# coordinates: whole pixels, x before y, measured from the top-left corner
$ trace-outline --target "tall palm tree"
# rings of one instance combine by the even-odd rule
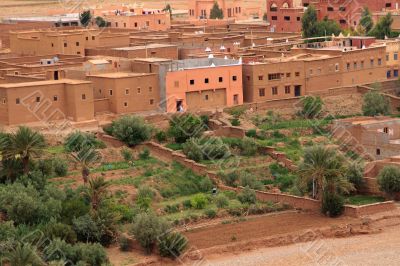
[[[109,183],[103,178],[105,177],[101,176],[89,180],[88,185],[87,195],[90,200],[91,204],[93,210],[97,210],[100,203],[107,192],[107,187],[108,189]]]
[[[85,184],[87,184],[89,178],[90,172],[90,166],[99,161],[101,157],[99,153],[93,147],[87,146],[88,147],[84,147],[80,150],[79,151],[70,153],[71,157],[73,158],[75,162],[79,164],[81,168],[81,172],[84,183]]]
[[[24,266],[28,265],[33,266],[42,266],[46,265],[42,258],[39,255],[36,247],[26,243],[17,243],[16,246],[4,255],[5,261],[8,265],[13,266]]]
[[[304,187],[311,182],[313,186],[313,198],[321,199],[324,192],[326,191],[331,193],[344,192],[348,192],[354,189],[352,185],[344,176],[346,169],[344,165],[344,161],[342,157],[337,155],[335,150],[319,145],[310,147],[305,150],[304,159],[299,168],[300,182]]]
[[[46,146],[46,143],[43,135],[27,127],[22,126],[14,133],[10,134],[2,140],[3,156],[7,159],[11,159],[20,158],[22,162],[25,175],[29,172],[29,164],[32,158],[40,156]]]

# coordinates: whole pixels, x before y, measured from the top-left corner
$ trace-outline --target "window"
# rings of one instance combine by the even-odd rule
[[[113,95],[113,91],[111,90],[109,90],[109,95],[112,96]]]
[[[89,37],[86,37],[86,41],[90,40],[89,39]]]
[[[150,94],[153,90],[153,89],[150,85],[149,90]]]
[[[6,104],[6,98],[2,98],[2,104]]]
[[[286,21],[290,21],[290,16],[284,16],[284,20]]]
[[[388,127],[384,127],[383,132],[387,134],[388,134],[389,130],[388,131]]]
[[[219,82],[223,82],[223,77],[219,77]]]
[[[195,81],[194,80],[190,80],[190,85],[194,85],[195,83]]]
[[[347,70],[350,70],[350,63],[347,63]]]
[[[209,79],[207,78],[205,78],[204,83],[208,84],[209,83]]]
[[[313,69],[311,67],[309,70],[309,74],[312,75],[313,75]]]
[[[153,105],[154,103],[154,99],[150,99],[149,101],[150,105]]]
[[[158,20],[158,24],[161,24],[161,20]]]
[[[371,59],[370,62],[370,66],[373,67],[374,65],[374,59]]]
[[[206,94],[204,97],[205,100],[207,101],[209,99],[209,95]]]
[[[386,54],[386,61],[389,61],[389,54]]]
[[[179,81],[175,81],[174,83],[174,87],[177,87],[175,88],[179,87]]]
[[[134,27],[137,27],[138,25],[136,21],[134,24]]]
[[[271,20],[275,20],[276,21],[277,20],[277,16],[271,16]]]
[[[364,68],[364,61],[361,61],[360,66],[362,68]]]
[[[376,155],[380,155],[381,153],[380,149],[378,149],[380,148],[376,149]]]
[[[41,98],[39,96],[37,97],[36,98],[36,102],[40,102]]]
[[[95,36],[92,36],[92,40],[95,40]]]
[[[67,43],[64,43],[64,47],[67,47]]]
[[[261,81],[263,80],[263,76],[261,75],[262,76],[258,76],[258,80]]]
[[[285,94],[290,94],[291,88],[291,87],[292,86],[288,85],[286,86],[285,87]]]
[[[81,98],[82,96],[82,100],[86,100],[86,95],[84,94],[82,94]]]
[[[295,76],[298,77],[300,76],[300,72],[295,72]]]
[[[265,95],[265,88],[260,88],[259,91],[259,95],[260,97],[264,97]]]
[[[246,76],[247,81],[250,81],[250,76]]]
[[[399,75],[399,74],[397,69],[396,69],[392,71],[394,72],[393,73],[394,77],[398,77]]]
[[[53,101],[58,101],[58,96],[54,95],[56,96],[53,96]]]
[[[124,27],[126,28],[126,23],[124,23]]]
[[[17,105],[20,104],[20,98],[16,98],[16,103]],[[5,103],[5,98],[4,101],[3,103]]]
[[[391,3],[386,3],[385,6],[387,8],[391,8]]]
[[[343,11],[342,12],[346,11],[346,7],[342,6],[340,8],[339,6],[339,11]]]
[[[291,77],[291,73],[286,73],[286,78],[290,78]]]
[[[129,95],[129,89],[125,89],[125,95]]]
[[[300,21],[302,19],[299,17],[297,17],[297,21]]]
[[[141,88],[139,86],[137,89],[137,93],[140,94],[141,92]]]
[[[334,11],[334,8],[330,6],[328,6],[327,9],[328,12],[330,12]]]
[[[335,71],[338,72],[339,70],[339,65],[337,62],[335,65]]]
[[[394,53],[394,60],[398,60],[398,53]]]
[[[80,46],[80,43],[78,42],[76,42],[76,46]]]
[[[355,69],[356,71],[357,67],[357,62],[354,62],[353,65],[353,69]]]
[[[235,81],[237,81],[237,76],[232,76],[232,80]]]
[[[275,73],[271,74],[268,74],[268,80],[279,80],[281,77],[281,73]]]
[[[348,22],[346,20],[342,19],[340,19],[339,22],[341,24],[345,24]]]
[[[147,27],[151,24],[150,23],[149,21],[146,21],[146,25]]]
[[[54,47],[54,43],[51,43],[51,47]]]
[[[124,102],[124,107],[128,107],[128,102]]]
[[[378,65],[382,65],[382,59],[380,58],[378,58]]]
[[[278,93],[278,87],[274,86],[276,87],[272,87],[272,95],[277,95]]]

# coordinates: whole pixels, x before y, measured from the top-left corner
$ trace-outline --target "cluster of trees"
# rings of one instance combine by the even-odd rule
[[[83,27],[88,27],[93,20],[93,18],[92,14],[90,10],[86,10],[79,14],[79,16],[80,22]],[[103,28],[108,26],[108,22],[102,17],[100,16],[98,16],[94,18],[94,22],[98,27]]]
[[[364,35],[373,36],[379,39],[385,39],[385,37],[397,37],[398,33],[392,31],[391,27],[393,22],[393,19],[391,13],[387,13],[385,16],[380,18],[378,22],[374,25],[373,18],[372,20],[372,15],[368,7],[365,7],[362,12],[360,20],[359,27],[357,28],[357,32]]]
[[[321,21],[318,21],[317,14],[316,10],[314,6],[309,6],[305,12],[302,18],[302,25],[303,37],[306,38],[318,37],[325,36],[329,36],[333,34],[338,35],[341,31],[340,25],[335,21],[331,20],[326,17]]]
[[[223,19],[224,17],[223,11],[222,8],[220,8],[217,1],[215,1],[212,8],[210,12],[210,19]]]

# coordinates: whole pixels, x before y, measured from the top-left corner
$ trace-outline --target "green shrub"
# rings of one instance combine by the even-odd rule
[[[354,163],[352,163],[348,168],[346,174],[347,178],[354,186],[357,190],[360,190],[364,184],[364,180],[363,177],[364,173],[363,172],[363,168],[360,164]]]
[[[252,138],[247,137],[243,138],[240,149],[241,149],[241,154],[245,156],[253,156],[257,153],[258,147],[258,146],[256,142],[253,138]]]
[[[159,130],[161,131],[157,131],[157,133],[155,135],[156,140],[160,143],[165,142],[167,140],[167,136],[166,132]]]
[[[223,181],[225,185],[233,187],[236,187],[237,185],[237,181],[238,181],[240,176],[239,176],[238,172],[234,171],[236,172],[231,172],[227,174],[222,174],[221,176]]]
[[[191,200],[184,200],[182,203],[182,204],[185,209],[188,209],[192,208],[192,204]]]
[[[68,224],[72,224],[73,219],[76,218],[83,216],[89,213],[90,207],[88,203],[84,201],[84,199],[80,197],[77,196],[66,200],[62,203],[62,208],[61,217],[63,221],[64,222]]]
[[[206,206],[208,202],[208,201],[204,194],[197,194],[191,198],[191,204],[194,208],[199,209],[204,209]]]
[[[100,140],[96,139],[95,135],[91,133],[87,133],[79,131],[76,131],[68,135],[64,142],[64,147],[67,152],[77,152],[87,148],[88,147],[92,147],[96,149],[99,148],[104,148],[107,146]]]
[[[197,162],[203,160],[204,154],[201,144],[199,139],[193,138],[191,138],[184,143],[182,147],[183,148],[183,152],[187,157],[188,158]]]
[[[78,240],[84,242],[98,242],[100,241],[101,233],[100,229],[96,223],[89,214],[86,214],[86,215],[75,218],[74,218],[72,222],[74,231],[76,232]]]
[[[128,148],[125,147],[121,149],[121,154],[124,159],[126,162],[130,162],[133,161],[133,155],[132,151]]]
[[[400,170],[398,167],[392,166],[386,166],[379,172],[378,179],[378,183],[381,191],[383,191],[392,196],[396,193],[400,192]]]
[[[68,171],[68,165],[67,161],[64,160],[59,158],[55,158],[53,161],[54,171],[55,175],[59,177],[63,177],[67,175]]]
[[[200,118],[203,123],[206,127],[208,127],[209,121],[209,116],[207,115],[201,115]]]
[[[229,205],[229,201],[227,197],[223,194],[218,194],[214,199],[214,201],[217,207],[220,208],[224,208],[228,206]]]
[[[169,232],[160,236],[158,240],[158,244],[160,256],[165,257],[169,257],[173,259],[175,259],[179,257],[185,249],[187,247],[188,241],[185,236],[178,232]]]
[[[124,235],[121,235],[119,238],[119,249],[124,252],[130,251],[132,249],[131,246],[131,242],[129,238]]]
[[[137,215],[136,220],[132,227],[131,232],[135,238],[148,254],[152,251],[154,246],[156,243],[158,237],[163,234],[168,230],[168,226],[165,221],[158,217],[154,213],[151,212],[147,213],[141,213]]]
[[[238,107],[234,107],[229,110],[228,109],[228,113],[235,117],[239,117],[243,115],[246,111],[246,107],[244,106],[236,106]]]
[[[344,209],[344,201],[342,197],[336,194],[325,193],[323,197],[322,204],[322,213],[331,217],[335,217],[339,216],[343,213]]]
[[[230,215],[235,216],[241,216],[243,213],[243,206],[240,201],[236,200],[232,200],[234,201],[231,201],[227,209],[227,211]]]
[[[188,158],[196,161],[207,160],[215,160],[227,157],[230,155],[229,147],[223,143],[222,139],[217,137],[209,137],[211,138],[202,139],[190,138],[183,146],[183,152]]]
[[[216,217],[217,213],[218,212],[214,209],[206,209],[204,212],[204,213],[207,217],[211,219]]]
[[[145,148],[144,150],[143,148],[143,151],[139,153],[139,158],[142,160],[146,160],[150,158],[150,153],[149,149]]]
[[[111,132],[114,137],[124,142],[130,146],[134,146],[139,144],[150,139],[152,134],[153,128],[149,125],[147,125],[145,121],[140,117],[134,116],[125,116],[113,121],[111,126],[112,128]]]
[[[257,200],[255,191],[249,188],[250,187],[245,187],[242,191],[238,196],[239,201],[244,204],[246,203],[248,204],[252,204],[256,203]]]
[[[75,250],[72,245],[68,243],[61,239],[55,238],[50,241],[44,249],[43,252],[44,258],[45,256],[46,261],[69,261],[72,263],[76,263],[76,259]]]
[[[180,205],[178,204],[175,204],[171,205],[167,205],[164,207],[164,211],[167,213],[175,213],[179,212],[180,208]]]
[[[75,232],[72,228],[71,226],[61,223],[53,223],[55,222],[48,224],[45,229],[45,234],[51,239],[55,239],[57,238],[66,241],[67,243],[74,244],[77,240],[77,236]]]
[[[250,138],[256,138],[257,136],[257,130],[255,129],[251,129],[246,132],[246,136]]]
[[[303,108],[301,112],[302,116],[309,119],[318,117],[320,114],[324,103],[323,103],[322,99],[318,96],[317,97],[311,96],[307,96],[303,98],[302,97],[301,103]]]
[[[154,199],[155,195],[155,193],[154,189],[146,185],[143,185],[139,187],[137,194],[137,198],[143,198],[147,197],[151,199]]]
[[[37,170],[38,170],[43,174],[41,175],[47,176],[49,177],[53,175],[54,172],[53,161],[52,159],[42,159],[37,161]]]
[[[74,246],[73,245],[74,255],[76,263],[82,262],[86,263],[83,265],[99,266],[103,265],[107,263],[108,263],[108,258],[105,249],[101,245],[97,243],[93,244],[80,243]]]
[[[376,91],[371,91],[366,93],[363,97],[363,103],[362,110],[364,115],[369,116],[385,115],[389,114],[390,110],[390,104],[389,100],[378,92]]]
[[[240,175],[240,185],[244,187],[248,187],[252,189],[258,190],[262,190],[263,188],[263,184],[259,181],[251,174],[246,172],[242,172]]]
[[[203,122],[199,117],[189,113],[183,114],[175,115],[170,119],[169,126],[168,134],[175,139],[175,143],[185,143],[188,139],[193,138],[199,138],[206,129]]]
[[[234,126],[240,126],[241,124],[240,120],[238,119],[240,118],[232,118],[231,120],[230,118],[231,125]]]

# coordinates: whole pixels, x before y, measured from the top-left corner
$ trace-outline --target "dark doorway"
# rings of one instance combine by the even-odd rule
[[[176,103],[176,111],[178,112],[182,112],[183,111],[182,100],[177,100]]]
[[[59,72],[58,71],[54,71],[54,80],[59,80]]]
[[[296,85],[294,88],[294,93],[296,98],[297,97],[301,96],[301,86],[300,85]]]

